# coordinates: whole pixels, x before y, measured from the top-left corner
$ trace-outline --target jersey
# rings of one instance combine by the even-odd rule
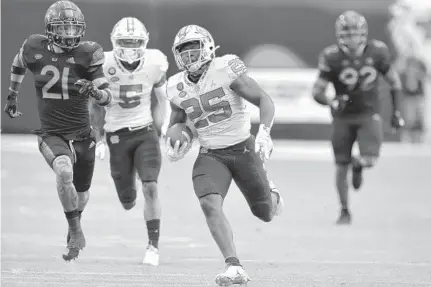
[[[154,49],[147,49],[145,52],[145,58],[142,60],[134,71],[127,70],[115,56],[113,51],[105,53],[106,59],[104,66],[104,72],[109,81],[112,94],[112,100],[109,106],[105,107],[106,112],[104,129],[109,132],[113,132],[120,129],[128,127],[136,127],[149,124],[153,122],[151,110],[151,93],[153,86],[159,82],[166,73],[168,66],[168,62],[166,57],[161,51]]]
[[[376,40],[372,40],[367,43],[361,56],[353,57],[347,54],[340,48],[336,45],[329,46],[320,54],[318,67],[320,73],[319,77],[331,82],[334,86],[336,95],[349,95],[349,100],[344,110],[333,114],[335,116],[366,114],[371,114],[378,113],[380,108],[379,91],[379,81],[380,75],[385,75],[389,70],[391,66],[389,49],[385,43]]]
[[[69,140],[77,140],[84,139],[90,135],[91,131],[88,106],[89,100],[87,97],[81,96],[78,92],[80,88],[73,84],[80,79],[85,79],[93,81],[104,77],[102,67],[104,60],[104,55],[102,47],[98,44],[94,42],[83,42],[77,47],[70,51],[62,53],[56,53],[50,49],[50,44],[48,38],[42,35],[31,35],[23,44],[20,51],[20,56],[25,66],[33,73],[38,105],[38,111],[41,124],[41,132],[45,134],[57,135]]]
[[[197,84],[192,83],[188,78],[185,71],[176,74],[168,79],[167,88],[167,97],[174,104],[185,111],[189,119],[195,126],[200,143],[200,145],[209,149],[216,149],[223,148],[234,145],[245,140],[250,137],[250,126],[251,128],[250,115],[246,109],[246,101],[237,95],[230,87],[231,83],[235,81],[240,75],[246,72],[246,68],[243,62],[236,55],[226,55],[221,57],[217,57],[213,59]]]

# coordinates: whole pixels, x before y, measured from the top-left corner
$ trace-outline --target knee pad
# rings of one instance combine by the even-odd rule
[[[261,202],[251,206],[251,210],[254,216],[255,216],[265,222],[270,222],[272,219],[271,206],[272,205],[267,202]]]
[[[143,182],[142,184],[143,189],[144,197],[154,198],[157,197],[157,184],[155,181],[151,181],[149,182]]]
[[[60,179],[62,183],[72,183],[73,181],[73,165],[71,160],[68,156],[64,155],[62,155],[55,158],[52,165],[53,167],[54,172],[56,173],[58,178]]]

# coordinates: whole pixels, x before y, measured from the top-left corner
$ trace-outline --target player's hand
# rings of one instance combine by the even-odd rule
[[[14,92],[15,91],[10,91],[8,96],[7,98],[7,102],[5,106],[4,111],[10,118],[16,118],[22,115],[22,113],[18,111],[17,99],[18,93]]]
[[[391,127],[392,127],[394,132],[395,132],[401,128],[405,125],[404,119],[401,117],[401,113],[398,111],[394,111],[391,118]]]
[[[192,143],[187,141],[186,141],[181,145],[180,141],[178,139],[175,143],[173,147],[171,144],[171,139],[167,137],[166,144],[166,150],[167,148],[166,154],[168,158],[171,162],[174,162],[179,160],[183,158],[186,153],[191,149]]]
[[[93,82],[85,79],[81,79],[75,82],[75,83],[79,88],[79,94],[86,97],[91,97],[97,100],[100,100],[102,97],[102,95],[99,90],[94,84]]]
[[[270,136],[270,129],[262,124],[261,124],[255,140],[255,152],[259,154],[263,161],[264,160],[268,160],[270,157],[272,153],[273,149],[273,144],[272,140]]]
[[[106,143],[104,141],[100,141],[96,143],[96,148],[95,152],[96,156],[97,157],[102,160],[105,158],[106,152]]]
[[[331,108],[336,111],[343,111],[345,108],[349,100],[349,96],[345,94],[344,95],[340,95],[335,97],[330,103]]]

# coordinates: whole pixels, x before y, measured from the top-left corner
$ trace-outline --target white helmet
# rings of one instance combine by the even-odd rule
[[[193,73],[200,69],[203,65],[211,60],[215,57],[215,52],[218,46],[216,48],[213,38],[209,32],[205,29],[199,26],[195,25],[189,25],[180,29],[178,33],[176,34],[172,49],[173,54],[177,65],[180,70],[186,70]],[[196,61],[186,64],[182,60],[181,54],[185,53],[189,53],[190,58],[190,52],[196,51],[197,49],[180,52],[179,48],[186,43],[195,42],[199,42],[200,46],[198,50],[200,53],[198,58]]]
[[[127,62],[130,64],[134,62],[138,61],[144,58],[145,51],[147,44],[149,40],[149,34],[146,28],[143,23],[136,18],[131,17],[127,17],[120,20],[114,27],[111,34],[111,40],[114,50],[114,54],[119,60]]]

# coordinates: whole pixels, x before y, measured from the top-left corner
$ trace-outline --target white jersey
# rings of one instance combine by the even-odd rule
[[[158,83],[166,72],[168,68],[168,64],[166,56],[160,51],[155,49],[147,49],[145,52],[145,58],[141,60],[139,66],[132,72],[125,69],[121,63],[114,55],[113,51],[105,53],[104,73],[109,82],[112,95],[112,100],[110,104],[105,107],[106,112],[104,129],[108,132],[113,132],[123,128],[132,127],[136,127],[151,124],[153,120],[151,112],[151,94],[154,84]]]
[[[185,111],[188,117],[195,126],[201,146],[211,149],[223,148],[234,145],[245,140],[250,137],[250,116],[246,109],[246,100],[238,96],[230,87],[231,83],[241,75],[246,72],[246,68],[243,62],[235,55],[226,55],[221,57],[217,57],[212,60],[207,70],[202,76],[198,83],[195,84],[188,80],[186,72],[180,72],[169,78],[167,85],[167,97],[171,102]]]

